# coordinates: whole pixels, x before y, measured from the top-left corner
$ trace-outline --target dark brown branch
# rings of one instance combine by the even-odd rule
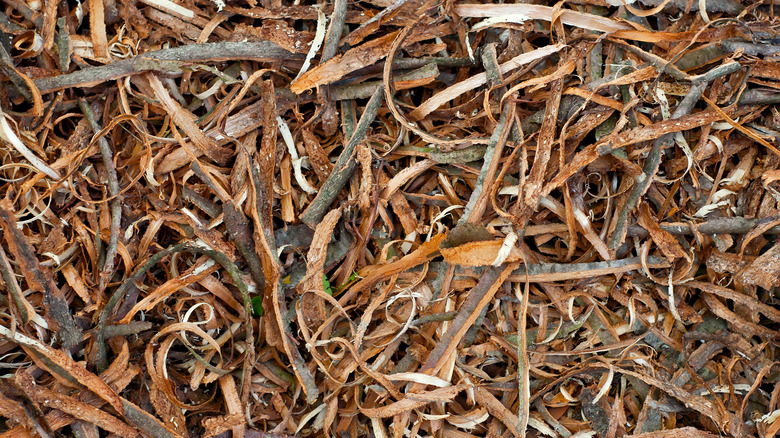
[[[36,256],[36,252],[24,233],[18,228],[9,200],[2,200],[0,204],[0,225],[11,254],[22,271],[29,288],[43,293],[47,314],[59,327],[58,333],[63,345],[67,348],[75,347],[81,340],[81,331],[76,325],[67,301],[61,291],[54,282],[50,271],[42,269]]]
[[[242,211],[236,208],[232,201],[228,201],[223,205],[224,220],[229,236],[239,251],[246,261],[253,279],[256,282],[258,289],[263,289],[265,284],[265,279],[261,262],[257,254],[254,242],[252,230],[246,217]]]
[[[770,105],[780,103],[780,91],[773,89],[749,89],[742,94],[738,102],[739,105]]]
[[[0,276],[2,279],[8,292],[16,305],[23,324],[26,324],[29,320],[29,315],[23,301],[24,297],[21,293],[12,269],[2,245],[0,245]]]

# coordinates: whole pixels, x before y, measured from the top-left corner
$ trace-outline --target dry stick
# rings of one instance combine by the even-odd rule
[[[651,149],[648,154],[643,168],[644,178],[636,182],[630,194],[618,214],[614,230],[609,243],[610,249],[615,249],[622,244],[623,241],[629,213],[637,206],[639,201],[648,189],[658,171],[661,160],[661,153],[665,147],[673,144],[675,133],[667,133],[656,139],[653,144]],[[677,119],[689,114],[699,99],[707,84],[706,82],[700,82],[691,87],[690,91],[682,101],[673,114],[671,119]]]
[[[107,326],[104,333],[107,339],[108,338],[119,336],[127,337],[125,336],[137,335],[147,330],[151,330],[153,326],[152,322],[146,321],[132,321],[125,325],[115,325]]]
[[[15,373],[13,382],[25,393],[29,400],[43,407],[57,410],[74,418],[97,426],[107,431],[120,436],[136,436],[139,432],[134,428],[107,411],[88,403],[79,400],[64,393],[50,389],[45,386],[36,384],[32,375],[26,370],[20,370]]]
[[[628,215],[637,205],[641,197],[645,194],[659,169],[662,149],[673,143],[674,133],[667,133],[655,140],[645,162],[644,169],[644,179],[637,181],[626,202],[618,214],[616,225],[609,243],[610,248],[615,249],[623,243]],[[672,120],[681,118],[689,114],[698,101],[709,82],[718,78],[735,72],[742,67],[739,63],[734,62],[719,66],[704,74],[692,77],[693,85],[671,117]]]
[[[30,289],[41,292],[43,296],[47,314],[54,320],[59,327],[58,334],[64,347],[71,348],[77,345],[81,340],[81,329],[76,325],[67,300],[63,293],[57,286],[52,277],[51,271],[46,271],[40,267],[40,263],[36,256],[36,251],[26,236],[17,225],[10,201],[3,199],[0,203],[0,229],[2,229],[11,254],[22,271]]]
[[[220,211],[225,214],[223,218],[231,241],[235,244],[240,253],[246,261],[253,279],[256,283],[259,289],[262,289],[265,283],[265,277],[262,268],[262,264],[255,250],[256,250],[250,227],[246,217],[241,209],[236,209],[233,199],[229,199],[224,195],[220,196],[221,190],[219,190],[212,178],[204,170],[196,159],[190,165],[191,170],[214,192],[218,195],[224,206]],[[219,215],[213,215],[214,218]]]
[[[194,44],[144,53],[135,57],[105,65],[83,69],[67,74],[39,79],[34,81],[41,93],[45,93],[58,90],[75,87],[88,87],[101,84],[109,80],[116,79],[148,71],[160,71],[170,73],[180,73],[182,67],[193,64],[219,62],[234,60],[273,61],[295,60],[301,58],[267,41],[255,42],[247,41],[245,42],[229,42]]]
[[[72,383],[76,386],[81,385],[86,388],[109,404],[118,412],[122,412],[120,398],[110,386],[97,376],[88,371],[84,366],[72,359],[69,354],[28,336],[18,330],[11,330],[0,324],[0,339],[5,338],[21,346],[28,347],[26,351],[45,361],[48,372],[59,375],[65,380]]]
[[[534,403],[534,406],[544,421],[548,423],[561,437],[565,438],[569,438],[573,434],[554,417],[549,412],[541,399],[537,398]]]
[[[13,59],[2,44],[0,44],[0,71],[11,81],[22,96],[29,102],[33,102],[33,96],[21,74],[14,67],[14,63]]]
[[[495,52],[495,45],[492,44],[489,46],[492,53],[486,58],[483,53],[483,64],[486,73],[488,84],[498,96],[503,96],[507,90],[504,79],[501,72],[501,67],[498,61],[497,55]],[[517,146],[523,142],[523,136],[520,127],[517,123],[511,123],[511,137]],[[539,59],[530,63],[520,71],[510,76],[516,78],[534,69],[543,62],[543,59]],[[461,154],[467,150],[460,149]]]
[[[544,177],[552,152],[552,147],[555,142],[557,119],[560,112],[563,87],[563,79],[556,79],[550,83],[551,99],[547,100],[544,117],[541,125],[533,164],[523,186],[523,194],[517,198],[517,205],[519,213],[513,220],[515,228],[522,239],[524,231],[533,213],[536,209],[542,196],[544,196]]]
[[[530,363],[528,351],[527,332],[527,320],[530,291],[530,283],[528,271],[528,266],[524,257],[525,278],[522,296],[520,297],[521,301],[520,314],[517,326],[519,337],[516,353],[517,357],[518,393],[518,399],[521,400],[518,410],[518,426],[517,431],[522,438],[525,438],[530,415]],[[519,284],[517,284],[515,294],[519,293]]]
[[[490,139],[483,158],[483,164],[471,195],[458,224],[461,225],[467,222],[478,223],[481,219],[487,203],[487,197],[492,193],[493,177],[498,167],[505,143],[514,121],[514,105],[508,102],[502,108],[498,122]],[[501,83],[500,69],[495,65],[495,46],[489,45],[483,54],[483,65],[493,67],[486,71],[490,85],[494,86]]]
[[[499,120],[489,141],[483,157],[483,164],[471,195],[458,224],[463,225],[468,222],[479,224],[487,206],[490,198],[493,194],[496,181],[495,175],[497,171],[509,133],[517,129],[514,123],[515,105],[508,101],[501,109]],[[482,55],[483,65],[486,71],[487,85],[492,88],[497,88],[498,95],[505,95],[506,87],[502,86],[503,80],[494,44],[489,44],[485,49]],[[479,314],[474,324],[465,335],[464,346],[469,347],[473,342],[473,338],[477,335],[479,327],[483,324],[486,313],[486,307]],[[485,100],[485,110],[490,112],[489,103]]]
[[[690,76],[690,80],[695,83],[700,82],[710,82],[716,79],[725,75],[733,73],[737,71],[743,67],[737,62],[729,62],[731,63],[724,64],[714,68],[702,74],[694,76]]]
[[[514,109],[512,103],[507,103],[503,108],[497,125],[486,149],[482,168],[479,174],[473,191],[465,208],[458,225],[468,222],[476,223],[480,221],[485,208],[485,198],[483,194],[487,195],[492,192],[489,190],[484,190],[485,181],[495,173],[503,146],[509,133],[514,117],[510,116],[514,114]],[[481,208],[475,209],[479,201]]]
[[[97,328],[97,335],[95,340],[96,348],[96,361],[99,371],[103,371],[108,368],[108,362],[105,341],[105,328],[111,313],[121,298],[123,298],[128,289],[134,285],[146,272],[168,255],[178,252],[183,251],[187,245],[186,241],[173,246],[161,251],[149,258],[145,264],[123,282],[114,292],[108,300],[99,317]]]
[[[503,265],[499,267],[488,267],[476,285],[472,289],[458,311],[457,315],[434,349],[429,353],[419,372],[434,375],[439,373],[450,355],[453,354],[466,332],[474,323],[482,309],[491,302],[497,291],[510,274],[514,265]],[[414,385],[419,388],[418,384]]]
[[[393,59],[392,64],[393,71],[402,70],[408,70],[420,68],[428,64],[435,64],[439,67],[446,68],[472,67],[477,65],[468,58],[459,58],[443,57],[439,57],[407,58]],[[360,77],[383,72],[384,64],[375,64],[355,71],[351,75]]]
[[[355,84],[333,85],[329,85],[329,98],[334,101],[345,100],[370,98],[374,93],[377,87],[382,87],[383,81],[369,81]],[[395,76],[393,80],[395,84],[402,81],[415,81],[425,79],[438,77],[439,73],[438,66],[434,63],[428,63],[417,69]]]
[[[414,326],[421,325],[433,322],[438,322],[451,321],[457,316],[458,312],[454,311],[448,311],[450,312],[439,313],[430,315],[426,315],[419,318],[413,320],[410,325]]]
[[[248,220],[241,209],[237,209],[231,200],[223,204],[224,221],[230,238],[246,261],[253,279],[256,283],[259,290],[263,290],[265,283],[265,277],[263,271],[262,264],[257,254],[251,229]]]
[[[546,263],[525,265],[511,273],[509,281],[527,281],[531,283],[545,282],[543,283],[573,280],[581,280],[590,278],[627,272],[642,269],[642,261],[640,257],[633,257],[621,259],[596,262],[578,263]],[[455,275],[472,277],[484,275],[485,269],[479,267],[465,269],[459,268]],[[655,256],[651,256],[647,258],[648,268],[664,268],[670,266],[666,260]],[[433,262],[431,269],[438,267],[440,262]]]
[[[357,125],[353,134],[345,146],[328,178],[322,185],[315,198],[306,210],[300,216],[302,222],[313,228],[320,222],[331,205],[354,172],[357,165],[354,155],[356,146],[363,138],[376,116],[384,97],[383,89],[379,87],[369,101]]]
[[[140,430],[154,438],[173,438],[180,436],[172,431],[159,420],[155,417],[124,398],[120,398],[124,409],[124,417],[136,426]]]
[[[341,120],[345,138],[351,138],[355,131],[357,124],[357,117],[355,103],[353,100],[342,101],[341,115],[342,114]]]
[[[331,21],[327,31],[326,38],[322,52],[320,63],[321,64],[332,58],[337,52],[339,44],[338,44],[341,39],[345,22],[348,2],[347,0],[336,0],[334,4],[334,9],[331,17]]]
[[[662,229],[674,235],[693,235],[692,225],[697,232],[704,235],[725,234],[745,234],[751,231],[762,220],[757,218],[732,217],[730,218],[717,218],[704,222],[696,224],[680,223],[675,223],[659,224]],[[649,234],[642,226],[633,225],[628,227],[627,234],[632,236],[645,237]],[[776,226],[763,232],[765,234],[780,234],[780,226]]]
[[[727,53],[733,53],[741,51],[748,56],[776,56],[780,51],[780,45],[774,44],[768,44],[763,42],[757,43],[741,41],[727,40],[722,43]]]
[[[17,307],[23,326],[29,321],[29,316],[27,309],[24,305],[24,298],[20,291],[13,272],[13,269],[9,262],[2,245],[0,245],[0,273],[8,291]]]
[[[71,59],[69,53],[70,43],[70,37],[68,34],[66,26],[66,17],[59,17],[57,20],[57,26],[59,30],[55,37],[55,43],[58,54],[59,67],[61,72],[66,73],[70,68]]]
[[[611,43],[624,49],[636,55],[645,61],[650,63],[657,70],[659,75],[666,73],[676,80],[681,81],[691,80],[688,75],[666,60],[654,54],[647,52],[636,46],[616,41],[610,41]]]
[[[99,294],[103,293],[112,275],[115,264],[115,260],[118,250],[119,231],[121,223],[121,201],[118,195],[120,190],[115,166],[113,160],[113,152],[105,136],[98,137],[98,143],[104,165],[107,175],[107,182],[109,194],[112,198],[110,202],[111,215],[110,232],[109,241],[103,266],[100,273],[99,288]],[[80,99],[79,106],[95,135],[99,135],[102,129],[96,119],[95,114],[86,100]]]
[[[485,407],[489,413],[503,423],[506,427],[509,433],[516,437],[524,435],[524,431],[520,431],[520,422],[506,406],[488,391],[485,387],[478,386],[474,388],[474,393],[475,401],[481,406]]]
[[[124,281],[108,300],[99,317],[97,328],[96,345],[96,360],[98,368],[102,373],[108,366],[107,354],[105,345],[106,327],[110,316],[119,301],[132,286],[141,279],[146,272],[157,264],[164,258],[175,253],[187,251],[207,255],[222,266],[228,272],[242,296],[245,313],[249,319],[251,312],[251,301],[248,288],[241,278],[241,273],[233,262],[225,255],[210,248],[206,248],[191,242],[183,242],[171,246],[149,258],[140,268]],[[250,345],[254,342],[251,326],[247,326],[247,341]]]
[[[193,203],[209,215],[212,220],[222,214],[222,208],[215,203],[201,195],[190,187],[184,186],[182,189],[183,198]]]
[[[226,193],[225,190],[220,187],[218,187],[212,177],[202,167],[197,159],[194,159],[190,164],[190,168],[197,177],[213,192],[217,195],[221,202],[225,203],[230,201],[229,197]]]
[[[741,94],[737,105],[770,105],[780,103],[780,93],[773,89],[750,89]]]
[[[124,409],[124,418],[134,425],[141,431],[152,437],[167,437],[174,438],[180,436],[169,429],[153,416],[145,411],[143,411],[123,397],[119,397],[119,402]],[[77,419],[71,416],[63,417],[58,410],[51,410],[44,418],[54,430],[58,430],[73,424]],[[76,401],[91,403],[87,401],[94,397],[89,389],[83,389],[78,394],[73,397]],[[74,379],[61,368],[57,370],[53,369],[51,370],[56,373],[66,380],[71,381],[78,386],[78,381]],[[34,355],[44,359],[47,357],[34,348],[30,350]],[[13,433],[21,433],[22,426],[18,426],[10,431],[10,436],[17,436]],[[14,339],[15,341],[29,345],[22,340]],[[50,361],[45,365],[50,366],[56,366]],[[101,407],[95,404],[94,407]]]
[[[13,8],[23,16],[27,20],[34,24],[36,28],[40,30],[43,25],[43,15],[37,12],[32,10],[25,1],[21,0],[6,0],[4,3]]]
[[[501,87],[497,91],[501,97],[506,91],[506,86],[501,86],[503,82],[503,78],[497,58],[496,47],[496,43],[489,43],[483,51],[482,58],[483,66],[485,69],[487,81],[487,85],[491,88]]]
[[[271,283],[276,289],[272,291],[277,321],[281,333],[283,349],[292,363],[294,373],[299,382],[303,387],[309,403],[314,403],[319,395],[319,390],[307,365],[297,348],[290,344],[290,339],[294,339],[290,329],[290,319],[284,299],[284,291],[278,280]],[[275,251],[276,246],[271,217],[265,220],[259,196],[255,196],[256,200],[256,213],[257,219],[260,223],[260,232],[265,240],[269,253],[268,257],[278,268],[280,262]],[[252,165],[251,170],[251,177],[256,193],[261,193],[260,174],[257,165]],[[279,274],[275,273],[277,280]]]

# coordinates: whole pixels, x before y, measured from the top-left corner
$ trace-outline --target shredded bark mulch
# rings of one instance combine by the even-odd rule
[[[780,21],[770,0],[581,0],[544,4],[417,0],[313,1],[259,0],[4,0],[0,13],[0,437],[38,436],[269,437],[295,436],[649,438],[774,437],[780,429],[780,114]]]

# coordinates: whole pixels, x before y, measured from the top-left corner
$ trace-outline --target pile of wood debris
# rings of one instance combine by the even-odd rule
[[[547,4],[488,4],[427,0],[308,1],[270,0],[4,0],[0,9],[0,431],[9,436],[177,436],[578,437],[773,437],[780,429],[780,296],[780,63],[780,24],[771,0],[578,0]]]

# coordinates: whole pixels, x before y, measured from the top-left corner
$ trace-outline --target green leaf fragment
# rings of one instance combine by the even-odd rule
[[[326,275],[324,273],[323,276],[323,287],[325,292],[332,296],[333,294],[333,292],[329,281]]]
[[[263,316],[264,312],[264,310],[262,304],[262,296],[256,296],[251,299],[252,309],[252,313],[253,317],[259,317]]]

